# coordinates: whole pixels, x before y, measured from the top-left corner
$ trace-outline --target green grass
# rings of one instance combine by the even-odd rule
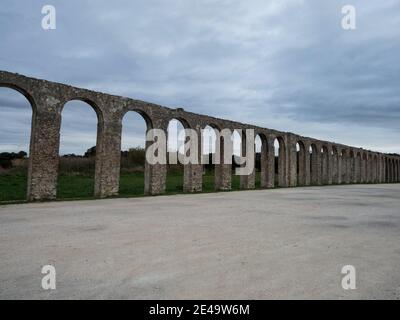
[[[0,202],[5,201],[18,201],[26,199],[27,178],[27,174],[17,173],[19,174],[14,174],[0,175]]]
[[[58,180],[57,197],[62,199],[75,198],[92,198],[94,191],[94,179],[92,176],[82,175],[71,176],[67,175],[60,175]]]
[[[65,175],[61,174],[58,181],[57,199],[88,199],[93,198],[94,188],[94,177],[89,175]],[[10,174],[4,175],[0,175],[0,202],[19,201],[24,201],[26,198],[26,192],[27,178],[26,173],[20,172],[10,172]],[[120,189],[119,196],[126,197],[140,196],[144,194],[144,174],[139,172],[133,173],[122,173],[120,179]],[[166,194],[172,194],[183,193],[183,172],[182,171],[173,171],[168,173],[166,183]],[[210,171],[203,175],[203,192],[214,192],[214,172]],[[240,177],[232,174],[232,190],[240,190]],[[259,187],[260,179],[259,173],[256,174],[256,187]]]

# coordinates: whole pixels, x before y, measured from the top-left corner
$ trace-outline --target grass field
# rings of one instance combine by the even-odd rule
[[[57,199],[88,199],[93,198],[94,182],[94,177],[90,175],[60,175],[58,183]],[[22,201],[26,199],[26,195],[27,175],[21,172],[11,172],[8,174],[0,175],[0,202],[17,201]],[[140,196],[144,194],[144,173],[122,173],[120,179],[120,197],[127,197]],[[166,189],[167,194],[183,193],[183,172],[169,172],[167,176]],[[203,192],[214,192],[214,173],[211,171],[203,175]],[[232,190],[239,190],[240,177],[232,174]],[[257,172],[256,179],[256,186],[259,186],[260,175]]]

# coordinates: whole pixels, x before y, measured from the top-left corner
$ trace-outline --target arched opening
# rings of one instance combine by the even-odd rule
[[[72,198],[88,198],[93,197],[94,193],[97,140],[97,135],[99,119],[99,114],[96,107],[93,103],[79,100],[71,100],[64,105],[62,112],[61,128],[60,133],[59,169],[57,197],[61,199]]]
[[[141,195],[145,193],[145,179],[146,161],[145,157],[146,141],[146,132],[152,128],[151,120],[147,116],[134,111],[128,111],[124,116],[122,120],[121,149],[120,177],[119,188],[119,194],[123,196]]]
[[[324,145],[321,149],[321,170],[322,184],[329,184],[329,152],[327,147],[325,146]]]
[[[296,166],[297,180],[297,184],[298,186],[302,186],[306,185],[306,149],[304,144],[301,140],[296,143]]]
[[[232,170],[235,171],[236,167],[240,167],[240,163],[239,158],[242,154],[242,137],[240,133],[236,130],[234,130],[231,137],[232,137],[233,149],[233,153]],[[232,190],[240,190],[240,176],[236,175],[234,171],[233,173],[232,180]]]
[[[185,129],[189,129],[189,125],[185,120],[181,119],[171,119],[168,125],[167,134],[167,160],[168,164],[167,167],[166,190],[167,193],[178,193],[183,192],[184,186],[185,173],[184,166],[179,160],[185,153],[185,148],[186,136]]]
[[[284,139],[281,137],[277,137],[274,141],[275,166],[275,186],[284,187],[288,186],[287,185],[286,180],[286,149]]]
[[[0,86],[0,181],[0,202],[5,201],[25,200],[27,197],[27,192],[28,170],[30,158],[30,143],[32,116],[34,111],[33,103],[25,96],[19,92],[16,88],[12,88]]]
[[[207,125],[202,132],[202,141],[203,163],[204,163],[203,170],[203,191],[208,192],[214,191],[218,188],[216,183],[218,178],[216,175],[218,174],[218,170],[216,170],[216,161],[218,157],[216,155],[216,140],[217,138],[216,129],[209,125]]]
[[[320,175],[321,173],[319,160],[320,158],[317,146],[315,144],[311,144],[311,145],[309,149],[310,155],[310,169],[311,183],[312,185],[316,185],[320,184]]]

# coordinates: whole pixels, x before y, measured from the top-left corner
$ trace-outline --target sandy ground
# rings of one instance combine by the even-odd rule
[[[363,185],[316,187],[190,195],[164,196],[143,198],[43,203],[0,206],[0,299],[211,299],[378,299],[400,299],[400,185]],[[41,286],[41,269],[43,265],[55,265],[57,290],[43,290]],[[343,265],[353,265],[356,269],[356,290],[344,290],[341,285]]]

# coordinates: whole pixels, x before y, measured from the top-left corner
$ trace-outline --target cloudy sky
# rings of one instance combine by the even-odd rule
[[[179,106],[191,111],[255,124],[262,126],[385,152],[400,152],[400,0],[373,1],[369,0],[326,1],[316,0],[245,0],[191,0],[67,1],[63,0],[31,1],[1,0],[0,13],[0,69],[114,94],[123,95],[172,107]],[[24,98],[8,89],[0,89],[0,150],[25,150],[29,140],[30,111]],[[96,119],[94,112],[83,103],[70,102],[63,112],[61,153],[82,152],[95,143]],[[140,116],[132,114],[124,122],[123,148],[140,145],[144,139],[144,123]],[[56,7],[56,30],[43,30],[41,26],[42,15],[41,10],[46,3]],[[343,30],[341,9],[346,3],[356,7],[356,30]]]

